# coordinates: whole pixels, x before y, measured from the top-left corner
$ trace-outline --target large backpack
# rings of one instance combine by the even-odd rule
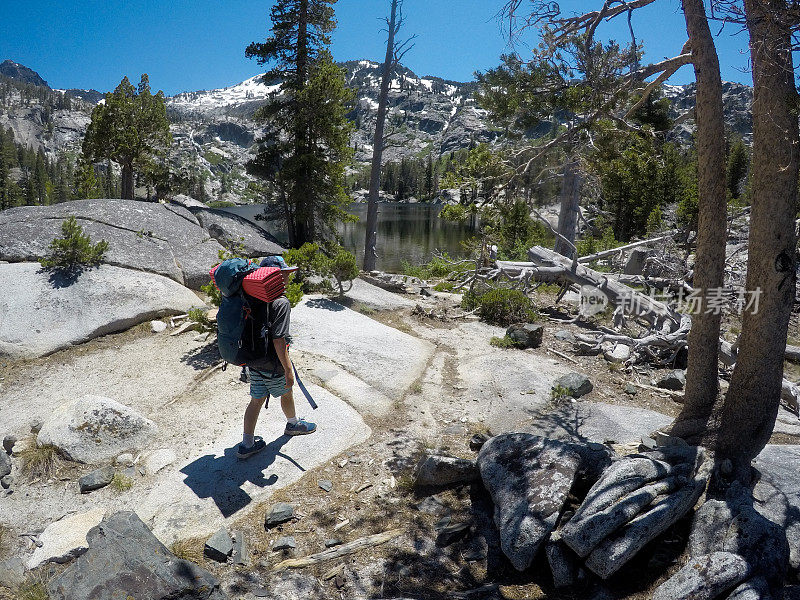
[[[245,365],[264,370],[274,369],[274,352],[270,353],[266,332],[267,326],[268,302],[283,293],[274,285],[276,273],[280,278],[280,269],[261,268],[245,259],[234,258],[223,261],[209,273],[222,296],[217,317],[217,338],[220,355],[227,362],[241,366]],[[252,297],[245,293],[246,289],[259,297]],[[245,279],[249,280],[248,285],[244,286]]]

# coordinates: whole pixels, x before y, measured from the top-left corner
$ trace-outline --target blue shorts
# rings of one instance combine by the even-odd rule
[[[286,381],[284,373],[276,374],[268,372],[249,369],[250,377],[250,394],[252,398],[258,399],[271,396],[276,397],[280,397],[289,392],[291,389],[286,387]]]

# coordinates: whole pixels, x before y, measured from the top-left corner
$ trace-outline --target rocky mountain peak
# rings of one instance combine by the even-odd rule
[[[8,59],[0,63],[0,74],[12,79],[39,86],[49,88],[48,84],[38,73],[23,65]]]

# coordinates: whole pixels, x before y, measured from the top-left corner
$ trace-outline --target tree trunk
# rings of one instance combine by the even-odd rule
[[[753,118],[752,200],[746,289],[751,298],[760,293],[758,305],[744,309],[738,356],[723,411],[717,449],[717,461],[730,460],[730,470],[723,468],[725,478],[749,483],[751,475],[750,464],[767,443],[774,426],[780,399],[784,355],[790,312],[795,293],[796,243],[794,227],[796,212],[798,166],[798,96],[794,83],[790,33],[785,20],[786,3],[782,0],[745,0],[744,4],[750,37],[750,47],[754,81]]]
[[[365,242],[365,250],[363,267],[366,272],[375,270],[377,233],[377,218],[383,144],[384,129],[389,86],[391,81],[392,68],[394,60],[394,39],[396,32],[396,14],[399,0],[391,0],[391,13],[389,23],[387,44],[379,97],[375,130],[373,138],[373,152],[369,187]]]
[[[579,193],[581,180],[578,161],[574,157],[570,157],[564,165],[564,176],[560,196],[560,210],[558,222],[558,232],[572,243],[575,241],[580,198]],[[561,239],[557,237],[554,249],[558,253],[569,258],[574,258],[575,252]]]
[[[122,198],[132,200],[134,199],[134,177],[132,164],[128,163],[123,163],[122,166],[121,176],[122,182]]]
[[[718,393],[718,343],[720,331],[721,310],[707,312],[705,298],[723,285],[726,238],[725,149],[723,141],[725,137],[721,78],[718,58],[706,16],[702,0],[682,0],[697,84],[695,117],[698,164],[698,191],[699,195],[698,232],[694,273],[695,293],[703,298],[700,308],[692,317],[692,324],[688,339],[688,362],[685,397],[682,411],[672,427],[672,434],[689,439],[704,432]]]
[[[295,221],[295,236],[294,247],[300,247],[305,243],[314,241],[314,226],[313,201],[309,184],[310,178],[307,167],[303,166],[306,175],[295,178],[291,192],[295,205],[294,217]],[[309,77],[308,40],[309,0],[300,0],[298,17],[296,93],[307,86]],[[301,107],[297,106],[295,116],[296,120],[295,139],[295,159],[307,157],[310,152],[310,129],[308,119]],[[303,159],[303,165],[308,163]]]

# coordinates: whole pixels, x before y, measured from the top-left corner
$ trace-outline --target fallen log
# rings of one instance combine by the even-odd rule
[[[363,549],[376,546],[387,542],[403,534],[405,530],[399,529],[394,529],[381,533],[363,537],[343,545],[301,558],[289,559],[282,561],[274,566],[273,571],[279,571],[292,568],[300,568],[314,565],[354,553]]]
[[[666,240],[671,239],[678,230],[671,230],[657,237],[638,241],[619,247],[578,258],[578,262],[584,264],[592,262],[631,249],[644,245],[651,244]]]

